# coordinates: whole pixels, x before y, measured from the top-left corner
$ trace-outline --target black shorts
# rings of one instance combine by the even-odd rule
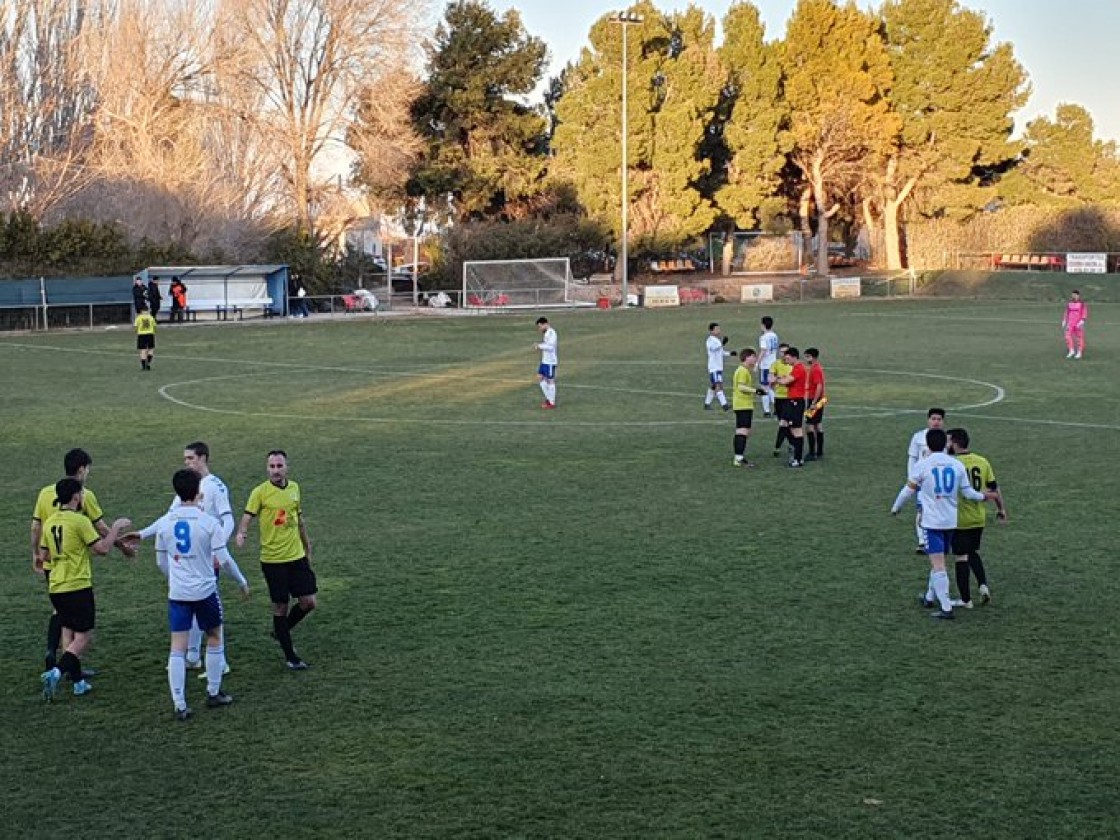
[[[744,428],[749,429],[752,427],[753,417],[753,409],[735,409],[735,422],[736,428]]]
[[[810,417],[806,415],[805,423],[809,425],[818,425],[822,423],[825,413],[826,408],[820,408]]]
[[[951,548],[953,555],[960,557],[969,555],[978,551],[980,547],[983,531],[982,526],[977,528],[957,529],[954,532]]]
[[[141,334],[137,336],[137,350],[155,349],[155,334]]]
[[[287,604],[291,599],[317,594],[317,580],[308,560],[305,556],[295,561],[279,563],[262,563],[261,567],[268,587],[271,602],[277,604]]]
[[[781,417],[793,428],[802,428],[804,421],[805,402],[804,399],[796,399],[790,398],[785,401],[783,413]]]
[[[95,626],[95,601],[92,587],[79,590],[61,593],[51,593],[50,599],[59,618],[62,627],[77,633],[85,633],[93,630]]]
[[[784,408],[789,399],[785,397],[774,397],[774,415],[780,420],[784,419]]]

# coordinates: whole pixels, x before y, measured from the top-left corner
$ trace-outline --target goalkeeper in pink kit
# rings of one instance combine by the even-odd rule
[[[1089,314],[1088,305],[1081,298],[1079,290],[1073,290],[1070,299],[1067,303],[1062,322],[1067,350],[1067,358],[1074,358],[1081,359],[1084,351],[1084,326]]]

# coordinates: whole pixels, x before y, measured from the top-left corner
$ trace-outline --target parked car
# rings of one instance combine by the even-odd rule
[[[392,288],[394,292],[412,292],[414,271],[413,264],[403,264],[393,268],[391,275]],[[416,277],[418,285],[421,291],[425,290],[427,274],[431,271],[428,263],[421,262],[416,265]]]

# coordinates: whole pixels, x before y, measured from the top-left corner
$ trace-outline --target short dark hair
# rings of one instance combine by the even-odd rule
[[[64,457],[64,472],[67,477],[71,477],[75,476],[81,468],[90,466],[92,463],[92,458],[84,449],[76,448],[68,451]]]
[[[201,441],[196,441],[186,445],[184,449],[191,451],[197,456],[206,458],[209,462],[210,454],[210,450],[207,444]]]
[[[806,356],[811,356],[815,361],[819,356],[820,354],[818,349],[814,347],[809,347],[804,352]]]
[[[140,304],[137,309],[137,312],[140,313],[146,312],[148,311],[148,307],[144,304]]]
[[[1073,289],[1071,293],[1072,294],[1076,294],[1080,295],[1080,293],[1079,289]]]
[[[548,324],[549,322],[548,318],[541,316],[543,317],[539,317],[535,323],[538,325],[544,324]]]
[[[947,433],[942,429],[931,429],[926,432],[926,444],[931,452],[944,452],[947,441]]]
[[[281,449],[274,449],[269,451],[267,457],[277,456],[282,456],[286,461],[288,458],[287,453]]]
[[[172,484],[178,498],[183,502],[193,502],[198,497],[201,480],[201,476],[193,470],[187,469],[180,469],[172,476]]]
[[[67,477],[58,481],[55,486],[55,492],[58,505],[61,507],[68,505],[76,495],[82,492],[83,486],[80,481],[71,477]]]
[[[710,332],[719,326],[718,322],[710,322],[708,327],[709,331]]]
[[[762,324],[768,331],[772,328],[774,322],[772,317],[768,316],[764,316],[760,319]]]
[[[790,346],[788,342],[781,342],[778,347],[780,351],[781,350],[788,348]]]
[[[935,416],[940,416],[943,420],[946,415],[945,409],[937,407],[931,407],[927,413],[927,418]]]
[[[756,352],[753,348],[747,347],[739,351],[740,359],[756,356]]]
[[[964,449],[968,449],[970,444],[970,438],[968,432],[962,428],[949,429],[947,433],[949,440],[957,446]]]
[[[788,346],[785,351],[785,353],[796,358],[800,358],[800,353],[797,347]]]

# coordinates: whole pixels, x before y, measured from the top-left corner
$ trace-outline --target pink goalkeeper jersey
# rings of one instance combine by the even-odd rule
[[[1063,326],[1074,329],[1078,328],[1082,322],[1087,320],[1089,312],[1087,303],[1082,300],[1068,302],[1063,320]]]

